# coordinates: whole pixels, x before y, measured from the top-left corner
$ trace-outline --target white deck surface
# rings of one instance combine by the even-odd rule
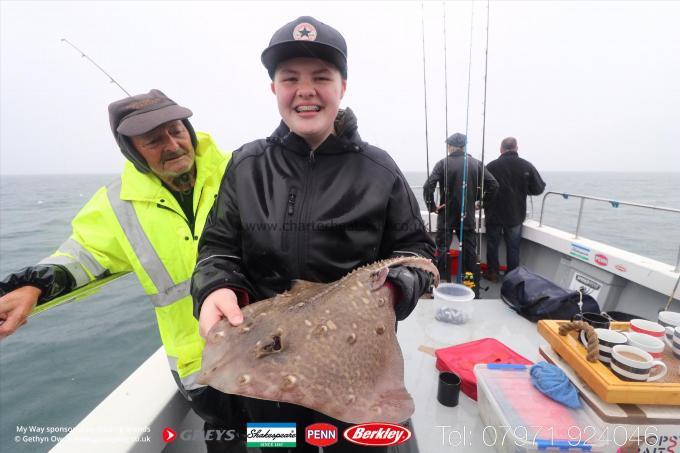
[[[532,361],[539,361],[539,345],[548,343],[538,334],[536,325],[517,315],[498,299],[480,299],[472,302],[475,307],[470,322],[459,326],[442,323],[434,319],[434,301],[422,299],[410,317],[399,323],[397,335],[405,358],[405,381],[407,389],[415,400],[416,406],[413,422],[420,452],[427,453],[458,451],[472,452],[496,451],[493,446],[484,445],[481,434],[485,426],[479,416],[476,402],[461,392],[458,406],[453,408],[443,406],[437,400],[438,371],[435,366],[435,357],[417,349],[421,346],[439,348],[488,337],[495,338]]]

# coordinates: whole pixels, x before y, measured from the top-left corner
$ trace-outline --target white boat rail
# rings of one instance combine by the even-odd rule
[[[574,238],[579,238],[579,234],[583,216],[583,210],[586,200],[591,200],[609,203],[613,208],[617,208],[622,205],[667,212],[672,212],[680,214],[680,209],[670,208],[633,202],[622,201],[587,195],[576,194],[564,192],[549,191],[544,194],[542,202],[539,220],[539,227],[543,227],[543,217],[546,200],[549,195],[560,195],[563,199],[576,198],[580,199],[579,211],[577,221],[576,230],[574,234]],[[678,255],[675,266],[674,272],[680,271],[680,243],[678,249]]]

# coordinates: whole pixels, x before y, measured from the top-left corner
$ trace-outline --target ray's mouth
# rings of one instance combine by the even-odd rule
[[[282,329],[277,329],[277,330],[266,342],[261,340],[256,343],[255,352],[256,358],[260,358],[268,355],[281,352],[283,348],[283,344],[282,337],[283,333]]]
[[[278,335],[274,335],[272,338],[272,342],[271,342],[263,347],[263,350],[267,352],[277,352],[281,350],[281,337]]]

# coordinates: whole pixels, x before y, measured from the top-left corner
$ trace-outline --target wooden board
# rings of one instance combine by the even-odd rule
[[[576,387],[584,400],[603,422],[614,424],[645,425],[672,425],[677,426],[680,419],[680,406],[640,404],[642,405],[606,403],[590,389],[590,388],[558,354],[549,345],[541,345],[538,352],[545,360],[561,369]]]
[[[552,347],[573,369],[604,402],[611,403],[646,404],[667,405],[680,405],[680,382],[657,382],[635,383],[621,380],[612,373],[608,367],[598,361],[594,363],[588,362],[585,357],[586,352],[584,347],[573,333],[564,337],[559,334],[559,325],[568,321],[542,320],[538,322],[538,331]],[[610,327],[615,330],[628,330],[628,323],[613,322]],[[678,367],[677,362],[672,366]]]

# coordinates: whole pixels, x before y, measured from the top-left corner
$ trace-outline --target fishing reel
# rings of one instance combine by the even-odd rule
[[[472,272],[465,272],[462,277],[462,284],[471,289],[474,289],[476,286],[474,276]]]

